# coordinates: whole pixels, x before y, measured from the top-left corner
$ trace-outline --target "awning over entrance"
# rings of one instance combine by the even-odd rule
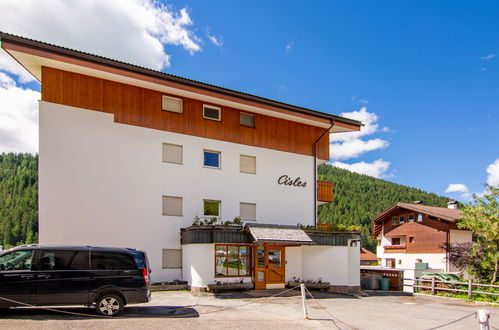
[[[251,223],[247,223],[244,229],[248,230],[253,239],[254,243],[261,244],[266,243],[284,245],[312,245],[316,243],[302,230],[296,226],[284,225],[263,224]]]

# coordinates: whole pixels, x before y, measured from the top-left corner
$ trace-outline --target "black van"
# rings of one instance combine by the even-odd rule
[[[97,313],[101,315],[112,316],[118,315],[123,309],[126,304],[150,302],[150,271],[146,253],[135,249],[102,247],[25,245],[4,251],[0,255],[0,308],[31,305],[74,305],[95,306]]]

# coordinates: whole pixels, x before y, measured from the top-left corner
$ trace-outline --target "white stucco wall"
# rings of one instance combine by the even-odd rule
[[[41,243],[74,244],[133,247],[147,251],[153,272],[153,281],[177,279],[182,276],[180,269],[162,269],[162,249],[180,249],[179,233],[181,228],[189,226],[194,216],[203,216],[203,199],[220,200],[222,217],[226,220],[239,216],[239,202],[257,203],[257,222],[281,224],[312,224],[314,211],[313,157],[150,129],[114,123],[114,115],[49,103],[41,101],[40,106],[39,210],[39,239]],[[162,216],[162,195],[183,196],[183,217]],[[183,145],[183,165],[162,163],[162,146],[164,142]],[[222,152],[221,170],[203,168],[203,148]],[[239,173],[239,158],[240,154],[257,156],[257,175]],[[277,178],[285,173],[293,178],[300,177],[308,183],[305,188],[277,185]]]
[[[416,259],[421,259],[423,263],[428,263],[428,267],[435,270],[446,271],[446,253],[421,253],[417,254],[395,253],[385,253],[382,258],[382,265],[384,268],[386,259],[396,259],[395,265],[397,269],[414,269],[415,265]],[[399,264],[399,260],[402,262]]]
[[[285,247],[286,270],[285,277],[287,282],[293,280],[293,277],[299,278],[303,278],[302,273],[302,249],[301,245],[296,247]]]

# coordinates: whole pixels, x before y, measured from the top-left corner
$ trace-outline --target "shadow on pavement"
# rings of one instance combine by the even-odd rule
[[[56,320],[101,319],[116,319],[139,318],[192,318],[199,317],[199,313],[194,308],[178,306],[131,306],[125,308],[120,316],[114,317],[99,317],[94,308],[76,307],[66,307],[62,308],[54,307],[50,308],[54,310],[49,310],[37,308],[13,308],[2,311],[0,315],[1,319],[20,319],[43,320],[52,319]],[[69,314],[76,313],[82,315]]]
[[[279,294],[286,290],[279,289],[273,289],[271,290],[261,290],[239,291],[233,291],[215,292],[214,295],[216,298],[223,299],[231,299],[266,298],[274,298],[274,295],[276,298],[283,297],[298,297],[302,295],[299,289],[286,292],[283,294]],[[353,296],[327,292],[323,292],[314,290],[309,290],[315,299],[358,299],[358,297]],[[307,299],[311,299],[309,295],[307,295]]]
[[[364,292],[368,294],[370,296],[395,296],[410,297],[414,296],[412,293],[400,291],[390,291],[372,290],[364,290]]]

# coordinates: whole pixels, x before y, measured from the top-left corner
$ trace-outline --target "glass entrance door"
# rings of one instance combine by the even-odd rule
[[[285,247],[272,245],[255,245],[254,272],[253,276],[255,285],[255,289],[259,290],[280,287],[284,287],[285,281]]]

